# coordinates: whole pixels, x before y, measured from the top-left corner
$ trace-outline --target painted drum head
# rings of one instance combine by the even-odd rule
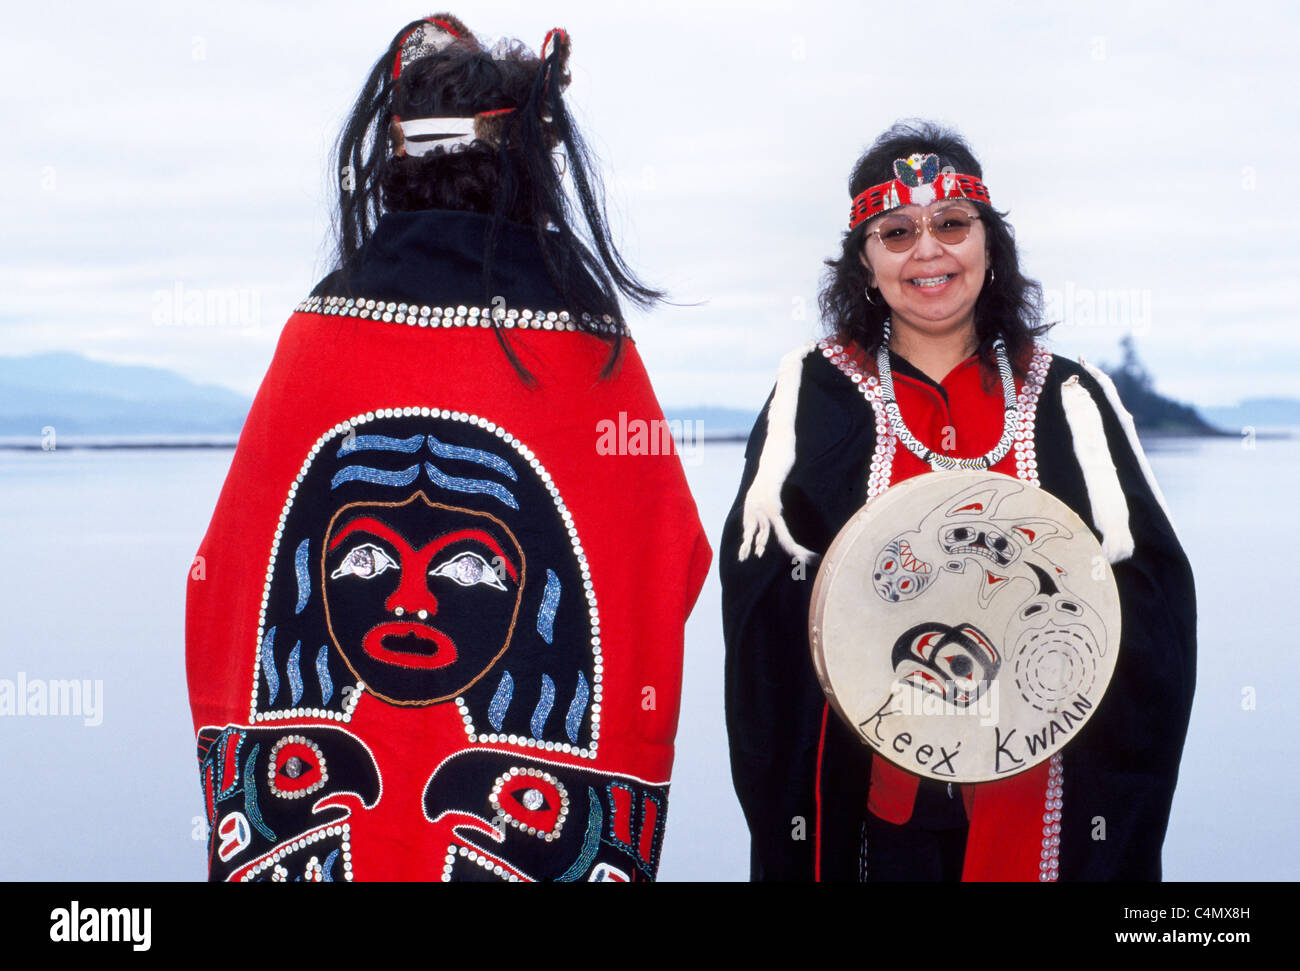
[[[1090,528],[1068,507],[1049,493],[1001,473],[952,471],[926,474],[901,482],[867,504],[849,520],[828,549],[815,580],[809,625],[814,667],[831,703],[862,740],[894,764],[921,776],[950,782],[977,783],[1014,775],[1038,764],[1068,744],[1095,711],[1114,671],[1120,640],[1120,603],[1112,570]]]

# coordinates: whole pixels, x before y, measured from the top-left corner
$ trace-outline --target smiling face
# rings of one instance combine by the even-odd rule
[[[431,704],[457,696],[489,669],[509,644],[524,588],[524,556],[511,530],[491,514],[431,502],[421,491],[400,503],[360,502],[346,505],[336,513],[326,533],[323,552],[324,604],[329,632],[351,671],[376,695],[395,704]]]
[[[895,327],[909,328],[936,337],[973,327],[975,302],[983,286],[988,264],[986,235],[982,220],[973,220],[968,237],[959,243],[943,244],[924,228],[925,216],[936,226],[941,222],[940,215],[956,211],[969,215],[979,215],[976,205],[967,201],[942,200],[927,206],[906,205],[883,213],[869,220],[861,259],[870,272],[870,283],[879,290],[889,307]],[[923,229],[914,245],[907,252],[895,253],[887,248],[875,231],[887,234],[890,226],[900,215],[910,217]]]

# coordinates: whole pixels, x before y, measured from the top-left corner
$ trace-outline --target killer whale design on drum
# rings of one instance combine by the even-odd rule
[[[828,549],[814,586],[810,638],[816,671],[833,705],[867,743],[904,769],[948,781],[977,782],[1015,774],[1043,761],[1066,744],[1095,709],[1115,667],[1120,632],[1118,593],[1110,566],[1093,534],[1072,510],[1046,492],[999,473],[953,471],[929,474],[898,484],[871,501],[849,521]]]

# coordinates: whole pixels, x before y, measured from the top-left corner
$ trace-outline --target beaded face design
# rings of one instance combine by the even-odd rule
[[[412,406],[359,414],[325,431],[310,449],[292,483],[272,538],[256,641],[250,645],[252,684],[249,724],[204,727],[199,734],[199,758],[210,830],[209,859],[212,879],[350,881],[354,849],[378,830],[425,825],[436,827],[409,837],[424,855],[399,866],[444,879],[589,879],[596,871],[635,880],[653,878],[663,826],[664,790],[590,768],[599,746],[604,674],[597,595],[576,522],[546,468],[529,447],[497,424],[473,414]],[[394,757],[392,739],[404,731],[427,741]],[[485,845],[453,831],[459,825],[492,829]],[[371,875],[389,873],[394,861],[370,856]]]
[[[322,543],[323,602],[331,638],[351,672],[376,695],[397,704],[430,704],[453,699],[486,672],[508,646],[518,617],[526,575],[525,555],[508,526],[491,514],[433,502],[421,490],[400,503],[361,502],[342,507],[332,520]]]
[[[329,430],[311,450],[291,489],[274,538],[254,655],[251,721],[313,717],[348,723],[362,698],[404,708],[456,704],[468,741],[515,741],[593,757],[598,743],[602,673],[598,606],[577,526],[545,468],[529,448],[491,421],[462,413],[411,407],[360,415]]]

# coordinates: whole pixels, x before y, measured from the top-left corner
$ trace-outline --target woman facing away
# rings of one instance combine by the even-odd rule
[[[786,355],[774,391],[750,438],[743,481],[721,538],[727,710],[734,782],[751,830],[754,880],[1155,880],[1161,876],[1160,856],[1190,712],[1195,676],[1195,597],[1192,574],[1129,417],[1104,372],[1054,355],[1041,340],[1040,287],[1022,275],[1010,226],[993,206],[977,160],[960,136],[932,124],[899,124],[882,134],[853,168],[849,189],[854,204],[840,254],[829,265],[820,303],[828,336]],[[1033,768],[986,782],[954,784],[907,770],[868,746],[827,701],[810,656],[809,615],[817,559],[860,507],[904,480],[947,468],[989,469],[1043,490],[1070,506],[1096,537],[1118,588],[1121,630],[1117,663],[1107,691],[1071,740]],[[909,595],[931,578],[930,567],[905,550],[886,564]],[[964,570],[963,558],[998,563],[991,532],[965,535],[954,561],[933,568]],[[1078,610],[1061,596],[1061,578],[1038,572],[1042,603]],[[894,739],[902,753],[911,739]]]
[[[596,173],[563,101],[570,42],[563,29],[549,32],[538,57],[514,41],[485,48],[458,19],[443,13],[403,26],[368,78],[339,141],[338,265],[289,318],[248,418],[188,586],[186,656],[213,880],[653,880],[659,863],[679,702],[684,624],[707,572],[710,551],[672,446],[618,455],[597,448],[601,427],[623,415],[668,428],[619,310],[619,296],[648,307],[662,295],[640,283],[609,241]]]

